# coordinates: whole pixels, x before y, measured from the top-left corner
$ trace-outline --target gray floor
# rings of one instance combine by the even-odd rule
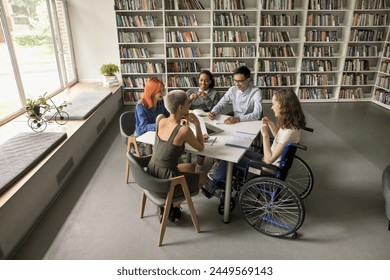
[[[139,220],[139,210],[141,191],[135,184],[124,184],[125,146],[120,137],[117,122],[112,124],[62,194],[16,254],[14,259],[304,259],[390,259],[390,233],[387,229],[388,222],[384,210],[384,201],[381,190],[381,174],[386,165],[390,163],[390,111],[370,103],[305,103],[304,108],[310,126],[316,130],[313,134],[305,132],[301,143],[309,146],[308,151],[299,153],[312,168],[315,179],[315,188],[309,197],[305,199],[306,217],[298,239],[268,237],[252,229],[243,219],[239,210],[233,211],[230,224],[224,224],[221,217],[217,212],[217,199],[207,199],[201,195],[195,197],[194,202],[201,225],[201,233],[196,233],[189,218],[187,205],[183,206],[184,216],[180,222],[168,226],[163,247],[156,247],[159,226],[153,204],[147,204],[146,217]],[[265,116],[272,116],[268,103],[265,107]]]

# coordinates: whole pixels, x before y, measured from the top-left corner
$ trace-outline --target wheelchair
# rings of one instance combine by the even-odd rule
[[[310,168],[304,160],[296,155],[297,149],[307,150],[306,146],[294,143],[288,143],[284,149],[281,157],[280,166],[267,164],[262,161],[262,155],[255,151],[247,151],[245,155],[250,161],[246,164],[236,164],[233,170],[232,185],[232,197],[230,205],[230,211],[234,210],[237,204],[239,204],[240,209],[247,223],[260,232],[267,235],[277,237],[286,236],[291,234],[293,239],[297,239],[297,231],[304,222],[305,212],[303,201],[310,193],[313,187],[314,181],[313,174]],[[211,195],[216,196],[217,190],[220,190],[220,202],[218,208],[219,214],[223,215],[224,209],[224,182],[217,182],[215,188],[210,191]],[[305,128],[305,130],[312,132],[312,128]]]

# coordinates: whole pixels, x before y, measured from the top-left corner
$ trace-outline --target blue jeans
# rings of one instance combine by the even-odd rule
[[[226,182],[226,170],[227,162],[225,161],[220,161],[219,165],[213,177],[212,190],[216,190],[214,189],[217,188],[217,184],[220,182]],[[248,165],[250,161],[250,158],[244,155],[238,163],[235,163],[233,168],[236,167],[241,167],[246,168]]]

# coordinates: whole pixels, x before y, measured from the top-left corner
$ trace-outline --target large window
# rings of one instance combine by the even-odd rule
[[[66,0],[0,0],[0,103],[0,125],[24,111],[25,98],[33,98],[48,93],[47,96],[58,92],[71,84],[76,82],[76,78],[66,6]]]

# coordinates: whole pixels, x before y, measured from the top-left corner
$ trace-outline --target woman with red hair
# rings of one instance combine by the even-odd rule
[[[160,114],[164,114],[167,118],[170,115],[166,108],[165,108],[163,99],[164,93],[164,84],[160,80],[156,79],[149,79],[145,85],[144,92],[141,100],[137,104],[135,110],[136,125],[135,132],[136,137],[141,135],[148,131],[156,131],[156,117]]]

